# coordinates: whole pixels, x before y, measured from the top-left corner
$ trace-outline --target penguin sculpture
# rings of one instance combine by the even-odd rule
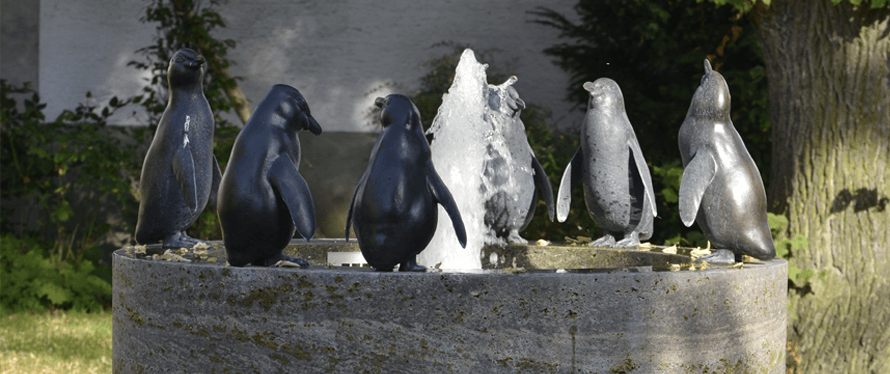
[[[518,80],[513,76],[499,86],[489,85],[488,106],[492,112],[490,117],[493,125],[499,127],[495,134],[501,135],[506,146],[507,154],[501,154],[498,148],[489,143],[486,148],[486,161],[482,171],[487,182],[483,186],[494,190],[485,202],[485,224],[492,230],[486,240],[487,244],[500,244],[495,237],[506,238],[507,242],[524,244],[528,242],[518,234],[530,224],[535,212],[537,203],[537,186],[540,190],[548,210],[550,220],[553,221],[555,208],[552,188],[547,175],[528,142],[523,124],[519,116],[525,104],[512,85]]]
[[[243,266],[249,264],[261,266],[285,265],[307,267],[308,261],[284,255],[281,251],[289,244],[296,230],[307,242],[313,237],[316,227],[315,207],[307,184],[298,171],[300,163],[300,145],[297,133],[305,128],[317,136],[322,133],[321,127],[311,114],[307,103],[297,89],[286,85],[275,85],[257,107],[235,141],[219,190],[219,205],[218,212],[228,261],[231,266]]]
[[[730,94],[728,86],[721,74],[712,70],[709,60],[704,60],[704,72],[700,85],[695,92],[686,117],[679,131],[678,142],[684,168],[679,193],[679,210],[682,222],[689,227],[695,220],[713,247],[718,249],[716,253],[697,259],[713,263],[735,263],[743,254],[762,260],[774,259],[776,253],[767,218],[765,189],[758,169],[730,119]]]
[[[604,236],[592,242],[590,246],[608,246],[617,248],[638,247],[641,241],[651,237],[654,218],[657,214],[650,173],[631,124],[626,114],[622,92],[616,82],[607,78],[601,78],[592,83],[587,81],[583,86],[589,93],[588,111],[581,129],[581,145],[566,168],[562,178],[558,192],[557,215],[560,222],[564,222],[570,209],[572,186],[583,180],[585,202],[592,219],[604,232]],[[621,240],[616,242],[617,236],[624,236]]]
[[[347,217],[345,238],[348,242],[350,226],[354,226],[356,239],[367,263],[379,271],[391,271],[399,263],[399,271],[425,271],[425,267],[417,264],[416,257],[428,244],[436,231],[438,219],[437,203],[442,205],[450,217],[459,242],[462,247],[466,247],[466,233],[460,213],[448,189],[441,180],[432,163],[430,147],[423,133],[419,111],[405,95],[392,94],[384,98],[376,98],[375,105],[382,109],[380,120],[384,128],[373,148],[367,169],[357,184]]]
[[[204,57],[189,49],[180,49],[171,58],[167,72],[169,95],[168,103],[144,160],[139,185],[140,203],[135,234],[136,241],[142,245],[162,241],[165,248],[189,247],[202,241],[189,237],[185,232],[196,220],[209,201],[215,208],[217,190],[220,180],[220,168],[213,153],[214,119],[210,106],[203,92],[202,84],[205,71]]]

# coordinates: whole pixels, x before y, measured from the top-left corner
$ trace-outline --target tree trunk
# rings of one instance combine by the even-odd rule
[[[805,373],[890,372],[890,214],[890,62],[890,8],[870,9],[870,2],[857,8],[845,0],[834,6],[830,0],[773,0],[769,6],[759,2],[751,14],[763,51],[769,84],[772,130],[772,169],[769,189],[770,211],[789,217],[788,236],[805,235],[810,247],[792,253],[790,266],[828,272],[824,278],[811,281],[812,292],[793,292],[788,296],[792,309],[789,313],[789,346],[797,352],[789,352],[788,363]]]

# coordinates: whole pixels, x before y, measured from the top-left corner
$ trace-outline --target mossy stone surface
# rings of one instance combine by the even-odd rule
[[[369,268],[314,266],[307,268],[226,267],[224,258],[208,262],[218,248],[197,255],[181,254],[191,262],[150,259],[153,249],[147,248],[148,258],[127,247],[114,253],[113,348],[114,371],[189,372],[495,372],[784,372],[788,264],[782,260],[746,263],[740,268],[710,266],[707,270],[659,271],[659,264],[625,260],[623,267],[565,270],[527,268],[523,271],[495,269],[472,272],[381,273]],[[607,250],[594,250],[596,257],[632,257],[640,254]],[[513,256],[535,258],[538,248],[527,248],[526,253]],[[584,249],[562,249],[566,257]],[[331,242],[336,251],[348,251]],[[294,248],[302,255],[309,248]],[[512,256],[506,251],[497,256]]]

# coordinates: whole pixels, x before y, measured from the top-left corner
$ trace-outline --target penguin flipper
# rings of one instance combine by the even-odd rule
[[[316,227],[316,217],[314,205],[308,185],[290,158],[282,154],[272,165],[268,173],[268,178],[273,190],[281,197],[288,209],[293,223],[298,231],[308,242],[314,235]]]
[[[218,191],[221,180],[221,171],[218,162],[214,154],[212,157],[212,176],[211,189],[210,193],[209,202],[216,213],[218,208],[217,204],[218,196]]]
[[[185,146],[186,147],[176,150],[172,162],[173,171],[186,205],[193,214],[198,210],[197,186],[195,172],[195,165],[190,148],[191,147]]]
[[[458,240],[462,247],[466,248],[467,236],[464,224],[460,213],[456,203],[447,187],[438,175],[431,161],[427,162],[428,171],[426,180],[428,189],[433,198],[433,200],[443,206],[451,219]]]
[[[569,212],[571,203],[571,196],[574,185],[582,180],[583,158],[583,150],[579,147],[575,154],[567,166],[562,177],[558,193],[556,209],[558,222],[564,222]]]
[[[650,201],[651,215],[653,217],[657,216],[657,209],[655,203],[655,197],[650,174],[648,167],[646,163],[639,145],[633,138],[628,141],[628,146],[635,165],[644,187],[644,197]]]
[[[360,180],[356,186],[349,208],[346,222],[345,233],[345,239],[348,243],[350,229],[352,225],[352,220],[354,208],[359,191],[366,182],[368,172],[366,171],[363,175]]]
[[[695,219],[704,193],[714,178],[717,166],[713,156],[708,152],[700,152],[695,154],[685,168],[681,180],[679,192],[679,208],[681,219],[685,226],[689,227]]]
[[[538,159],[532,154],[531,161],[532,159],[532,167],[534,171],[534,180],[536,185],[541,189],[544,201],[548,209],[549,218],[552,223],[555,213],[555,206],[552,188],[549,178],[543,168]]]

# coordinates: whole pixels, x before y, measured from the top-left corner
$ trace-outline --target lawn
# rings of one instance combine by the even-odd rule
[[[110,312],[98,313],[68,312],[58,311],[34,314],[14,314],[0,318],[0,373],[111,373],[112,316]]]

